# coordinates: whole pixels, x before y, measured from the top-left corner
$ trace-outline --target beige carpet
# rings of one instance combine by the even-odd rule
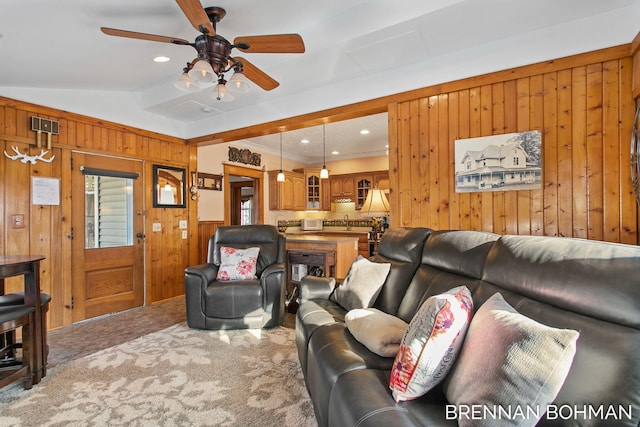
[[[283,426],[317,426],[300,370],[295,344],[295,331],[291,329],[228,331],[205,331],[191,330],[184,324],[179,324],[134,340],[52,368],[42,382],[29,390],[24,390],[21,384],[15,384],[0,390],[0,426],[8,426]]]

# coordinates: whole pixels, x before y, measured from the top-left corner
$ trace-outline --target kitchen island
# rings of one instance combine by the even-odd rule
[[[293,265],[303,265],[322,268],[323,276],[344,279],[352,263],[358,255],[358,237],[335,235],[329,236],[325,235],[293,234],[286,233],[287,267],[289,274],[289,278],[287,286],[287,294],[292,295],[294,289],[299,282],[300,277],[297,273],[294,281]]]

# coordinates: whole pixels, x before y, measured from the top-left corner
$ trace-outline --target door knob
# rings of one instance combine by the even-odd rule
[[[145,235],[141,233],[137,233],[136,236],[137,238],[144,239],[145,237]]]

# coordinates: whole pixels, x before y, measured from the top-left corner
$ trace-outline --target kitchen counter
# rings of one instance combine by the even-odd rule
[[[302,234],[293,234],[287,233],[286,238],[287,260],[289,275],[289,279],[288,294],[292,291],[290,258],[298,260],[305,256],[309,256],[309,259],[324,259],[323,266],[325,276],[331,276],[342,280],[346,275],[351,265],[358,255],[358,244],[359,238],[355,236],[344,236],[337,234],[335,236]]]
[[[329,233],[332,234],[367,234],[371,231],[371,227],[352,227],[350,230],[345,227],[325,227],[321,230],[309,231],[305,231],[298,227],[293,227],[288,229],[285,233],[286,236],[289,237],[289,235],[299,235],[316,234],[320,233],[325,234]]]

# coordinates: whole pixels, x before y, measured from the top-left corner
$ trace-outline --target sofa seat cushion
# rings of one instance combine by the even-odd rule
[[[348,330],[345,323],[335,323],[317,328],[309,340],[309,350],[307,364],[307,382],[309,393],[317,409],[317,414],[326,422],[327,418],[329,397],[335,382],[346,372],[362,369],[373,369],[390,370],[393,362],[393,358],[382,357],[370,351],[362,344],[355,339]]]
[[[443,386],[446,395],[451,404],[464,406],[479,405],[490,408],[519,408],[527,416],[516,418],[520,426],[535,426],[540,418],[531,417],[528,408],[541,415],[549,404],[553,402],[563,384],[571,366],[576,350],[576,342],[580,334],[574,330],[553,328],[542,324],[519,313],[505,301],[500,293],[496,293],[479,308],[472,321],[458,360]],[[475,421],[462,417],[459,421],[460,426],[473,426]]]
[[[393,398],[387,386],[390,378],[388,370],[368,369],[361,369],[348,372],[342,375],[336,382],[332,390],[329,403],[330,407],[328,425],[332,427],[350,427],[357,426],[366,427],[409,426],[419,426],[450,427],[457,426],[456,420],[446,419],[445,406],[446,402],[439,387],[422,397],[411,401],[396,403]]]
[[[214,281],[205,289],[203,301],[204,306],[203,311],[206,316],[221,318],[241,318],[247,316],[257,316],[263,314],[263,290],[259,280],[248,280],[244,281]]]

